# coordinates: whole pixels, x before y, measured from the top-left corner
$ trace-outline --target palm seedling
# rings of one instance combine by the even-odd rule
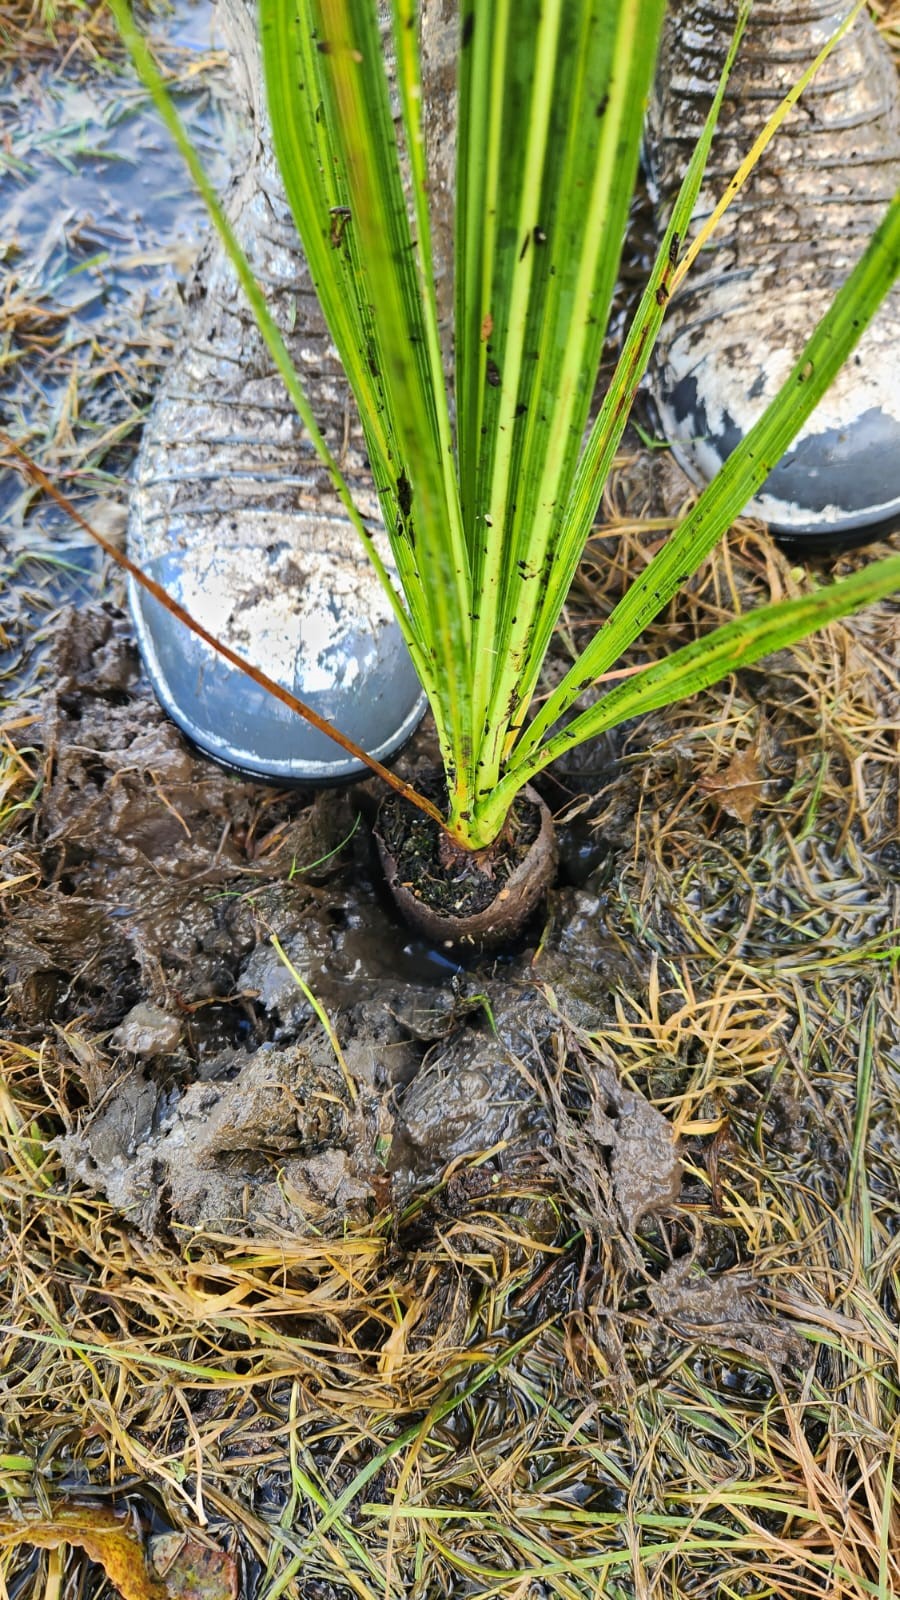
[[[534,710],[543,664],[669,299],[691,259],[685,243],[728,74],[750,6],[742,3],[729,61],[607,390],[595,407],[595,391],[639,157],[642,122],[666,0],[462,0],[459,14],[452,380],[448,380],[437,299],[417,0],[391,0],[387,24],[377,0],[261,0],[260,16],[267,91],[276,151],[314,283],[359,409],[400,593],[317,430],[303,389],[220,211],[216,215],[277,363],[383,579],[433,712],[446,780],[445,831],[462,851],[483,852],[498,838],[516,795],[560,754],[634,716],[673,702],[893,590],[900,580],[900,558],[888,558],[806,597],[757,609],[619,682],[585,708],[578,703],[678,591],[761,486],[855,345],[900,269],[899,196],[777,397],[559,682]],[[122,0],[111,0],[136,53],[142,49]]]

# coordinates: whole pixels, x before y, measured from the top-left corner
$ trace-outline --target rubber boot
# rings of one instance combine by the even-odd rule
[[[648,379],[660,431],[688,476],[700,486],[710,481],[777,392],[837,290],[861,254],[900,182],[900,90],[893,62],[867,11],[863,11],[804,92],[669,307]],[[813,553],[869,541],[900,525],[900,291],[894,289],[814,414],[747,510],[765,520],[793,550]],[[846,16],[848,0],[756,0],[730,81],[692,229],[708,216],[767,119]],[[665,219],[706,116],[733,31],[737,0],[674,0],[667,17],[646,131],[646,165],[660,220]]]
[[[129,547],[132,557],[210,631],[306,702],[375,757],[384,762],[407,742],[426,704],[392,608],[278,377],[230,263],[215,236],[204,250],[187,290],[186,331],[145,427],[130,506]],[[390,558],[352,397],[320,313],[275,162],[264,99],[254,8],[247,0],[219,0],[236,82],[252,124],[252,150],[244,172],[229,192],[226,209],[312,401],[315,415],[389,566]],[[175,722],[210,756],[249,774],[283,782],[334,783],[366,769],[216,654],[134,583],[129,595],[141,653],[156,694]]]

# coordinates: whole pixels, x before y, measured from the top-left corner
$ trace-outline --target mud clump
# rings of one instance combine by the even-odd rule
[[[375,1172],[380,1121],[377,1099],[353,1102],[338,1070],[299,1045],[284,1051],[263,1048],[236,1062],[232,1079],[191,1083],[174,1104],[141,1071],[125,1076],[80,1128],[57,1141],[68,1173],[106,1196],[144,1235],[167,1235],[188,1229],[223,1235],[270,1234],[300,1227],[338,1233],[346,1221],[359,1220],[372,1211],[374,1195],[366,1171]]]
[[[160,1008],[147,1003],[140,1003],[132,1009],[112,1035],[110,1042],[113,1047],[138,1057],[147,1058],[172,1055],[182,1042],[183,1029],[179,1019],[168,1014]]]
[[[670,1267],[649,1291],[649,1300],[657,1315],[686,1338],[703,1339],[752,1359],[762,1356],[778,1369],[803,1365],[804,1343],[792,1330],[778,1321],[761,1301],[759,1287],[748,1272],[742,1270],[711,1278],[691,1257]]]
[[[416,1076],[399,1098],[390,1166],[402,1191],[425,1179],[435,1179],[447,1166],[468,1154],[495,1152],[498,1166],[509,1166],[524,1154],[538,1150],[551,1131],[531,1075],[540,1070],[541,1052],[554,1027],[554,1017],[538,995],[500,983],[491,985],[491,1028],[483,1014],[477,1026],[458,1027],[448,1042],[440,1042],[427,1053]]]
[[[678,1198],[683,1177],[680,1156],[670,1123],[641,1093],[623,1086],[600,1044],[591,1046],[585,1037],[584,1044],[573,1042],[563,1070],[549,1076],[539,1089],[555,1134],[546,1159],[564,1186],[570,1205],[588,1228],[602,1227],[631,1237],[647,1214],[668,1210]]]
[[[59,635],[52,690],[40,704],[38,722],[28,730],[29,744],[43,750],[46,777],[31,832],[44,880],[40,892],[14,901],[0,930],[0,973],[19,1024],[40,1027],[86,1013],[97,1028],[117,1027],[135,1004],[147,1002],[190,1019],[198,1005],[234,993],[240,962],[257,941],[255,890],[267,885],[264,860],[274,830],[280,859],[316,860],[336,844],[328,814],[321,807],[296,807],[258,785],[241,783],[194,754],[139,680],[136,654],[123,634],[123,619],[96,606],[71,615]],[[304,880],[297,878],[288,897],[296,902],[305,898]]]

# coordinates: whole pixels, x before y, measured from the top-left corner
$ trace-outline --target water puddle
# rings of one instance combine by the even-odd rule
[[[0,422],[106,535],[119,539],[124,531],[126,496],[122,481],[131,461],[143,415],[180,329],[180,290],[205,231],[205,211],[186,174],[183,162],[114,38],[94,38],[94,22],[74,34],[70,48],[17,48],[0,67]],[[110,590],[104,559],[77,527],[5,462],[0,469],[0,683],[28,676],[27,659],[58,605]],[[150,36],[188,129],[215,184],[223,188],[240,146],[240,131],[227,102],[224,57],[209,0],[177,0],[169,12],[152,20]]]

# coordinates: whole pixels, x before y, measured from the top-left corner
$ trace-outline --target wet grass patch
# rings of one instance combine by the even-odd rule
[[[432,988],[472,987],[487,1004],[414,1013],[341,955],[378,902],[357,899],[365,859],[352,796],[323,838],[307,803],[221,779],[235,809],[228,839],[184,805],[203,767],[159,769],[170,736],[151,748],[173,840],[186,817],[205,899],[266,913],[244,933],[266,1029],[334,1060],[322,1028],[261,956],[273,928],[328,1005],[351,1070],[375,1101],[368,1197],[351,1222],[212,1233],[171,1220],[165,1244],[63,1166],[60,1141],[141,1065],[82,1011],[25,1039],[23,1012],[6,1014],[1,1205],[10,1248],[4,1281],[5,1485],[10,1510],[106,1497],[134,1507],[146,1534],[179,1527],[237,1556],[246,1595],[682,1596],[690,1593],[872,1596],[897,1586],[897,1210],[900,1115],[895,725],[896,607],[885,605],[695,704],[629,730],[611,776],[568,800],[615,858],[562,897],[538,951]],[[42,805],[62,806],[60,783],[34,800],[35,728],[11,731],[21,747],[6,833],[5,924],[47,895]],[[809,582],[748,525],[657,630],[655,643],[708,624],[708,612],[763,585]],[[609,503],[603,574],[639,563],[654,527],[620,526]],[[83,669],[79,746],[121,716]],[[9,1592],[42,1593],[51,1556],[4,1555]],[[469,1123],[449,1101],[474,1072],[486,1077],[486,1104]],[[570,622],[613,601],[590,567]],[[100,1595],[104,1582],[73,1547],[64,1580]],[[105,868],[123,894],[134,812]],[[643,1198],[626,1184],[630,1148],[645,1172]],[[79,893],[96,868],[89,857],[71,866]],[[285,883],[306,908],[290,920]],[[332,945],[316,979],[308,961]],[[191,969],[187,947],[169,985]],[[629,505],[641,507],[631,460]],[[206,1071],[221,1073],[221,1040]]]
[[[0,201],[4,216],[0,310],[0,400],[7,430],[91,515],[112,523],[123,504],[119,482],[131,461],[137,432],[159,374],[171,353],[182,315],[177,283],[189,273],[203,231],[200,204],[186,187],[177,158],[161,134],[130,71],[111,16],[104,5],[42,4],[6,6],[0,25]],[[205,8],[182,5],[157,11],[154,39],[163,69],[220,183],[238,137],[227,112],[222,57]],[[10,465],[0,462],[0,512],[10,534],[27,529],[30,548],[73,540]]]

